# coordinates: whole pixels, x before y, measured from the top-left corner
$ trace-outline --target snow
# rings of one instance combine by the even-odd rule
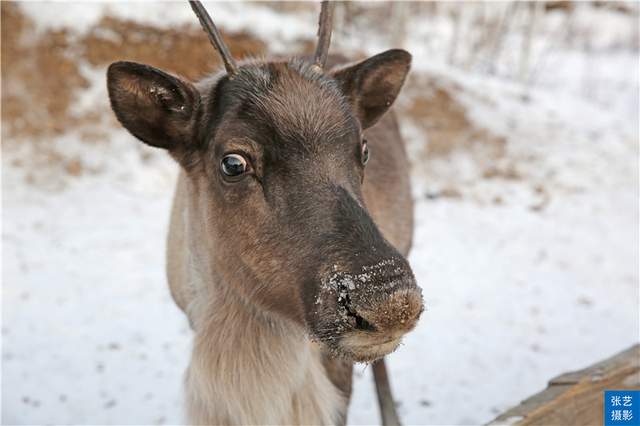
[[[423,32],[406,42],[414,54],[416,72],[429,74],[451,88],[475,125],[508,139],[506,161],[517,169],[520,179],[482,179],[482,168],[473,152],[459,150],[446,157],[428,158],[425,165],[419,154],[429,138],[405,118],[402,128],[414,160],[413,178],[416,201],[414,247],[409,259],[425,297],[426,308],[420,323],[388,361],[400,414],[405,424],[482,424],[544,387],[553,376],[591,364],[640,341],[638,270],[639,247],[638,164],[638,54],[621,50],[596,52],[587,58],[570,49],[555,53],[565,67],[548,60],[535,85],[525,86],[512,79],[451,68],[442,61],[431,61],[422,42]],[[182,376],[189,359],[191,332],[184,316],[172,302],[164,276],[164,245],[176,167],[162,152],[146,148],[120,128],[108,128],[108,143],[87,144],[73,131],[46,142],[70,158],[81,158],[88,172],[72,178],[56,167],[28,170],[14,161],[31,157],[38,144],[3,144],[2,169],[2,424],[178,424],[182,422]],[[51,5],[24,2],[22,6],[42,27],[81,25],[79,32],[108,12],[160,26],[194,22],[190,10],[167,2],[162,9],[143,3],[65,3],[65,15]],[[290,40],[309,36],[309,22],[258,5],[210,4],[224,28],[251,30],[274,42],[276,52]],[[348,419],[353,424],[376,424],[380,421],[369,367],[356,365],[354,391]],[[82,73],[93,83],[74,106],[79,109],[105,104],[104,70],[85,68]],[[603,26],[592,26],[595,35],[608,33],[599,50],[628,37],[618,18],[607,12]],[[454,185],[462,194],[461,198],[425,197],[446,185]],[[370,54],[388,47],[382,37],[371,37],[362,48]],[[594,64],[587,80],[575,81],[585,63]],[[581,10],[575,20],[594,20],[594,12]],[[448,34],[448,21],[440,19],[441,28],[429,33]],[[435,40],[429,49],[439,52],[446,43]],[[300,14],[311,23],[316,19],[303,10]],[[338,42],[349,49],[344,33]]]

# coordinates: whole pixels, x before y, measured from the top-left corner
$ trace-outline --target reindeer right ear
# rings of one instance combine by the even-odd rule
[[[356,64],[335,70],[332,74],[344,94],[350,102],[364,130],[375,124],[391,106],[400,92],[409,71],[412,57],[408,52],[400,49],[392,49],[376,55]]]
[[[112,109],[122,125],[137,138],[152,146],[171,150],[191,140],[193,136],[194,120],[200,104],[200,97],[198,91],[191,83],[181,80],[155,68],[146,65],[130,62],[115,62],[109,66],[107,73],[107,86]]]

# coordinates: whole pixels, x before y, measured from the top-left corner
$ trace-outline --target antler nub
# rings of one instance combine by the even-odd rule
[[[230,77],[237,73],[237,66],[235,62],[210,16],[200,1],[194,0],[189,0],[190,5],[194,12],[198,18],[203,29],[207,34],[213,46],[220,54],[224,63],[225,68]]]
[[[333,14],[335,3],[326,0],[322,1],[320,17],[319,16],[318,42],[314,57],[314,64],[320,68],[324,68],[327,59],[331,38]]]

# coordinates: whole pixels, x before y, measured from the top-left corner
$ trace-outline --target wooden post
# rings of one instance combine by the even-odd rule
[[[391,390],[385,363],[384,358],[373,363],[373,371],[382,422],[383,426],[400,426],[401,424],[397,414]]]
[[[593,425],[602,424],[603,418],[603,392],[607,389],[640,389],[640,343],[632,347],[610,358],[582,370],[566,373],[552,379],[545,390],[527,399],[517,406],[507,411],[492,421],[489,425],[503,425],[507,424],[521,426],[544,425]]]

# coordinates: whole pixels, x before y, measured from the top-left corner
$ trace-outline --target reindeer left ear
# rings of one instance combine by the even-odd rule
[[[332,76],[338,83],[342,91],[349,100],[359,119],[363,129],[369,128],[376,123],[394,102],[402,87],[411,65],[411,55],[404,50],[394,49],[383,52],[351,66],[333,71]]]
[[[115,62],[109,66],[107,74],[107,85],[112,108],[117,118],[126,129],[139,139],[149,145],[174,151],[184,148],[192,142],[194,121],[200,104],[200,95],[192,84],[147,65],[130,62]]]

